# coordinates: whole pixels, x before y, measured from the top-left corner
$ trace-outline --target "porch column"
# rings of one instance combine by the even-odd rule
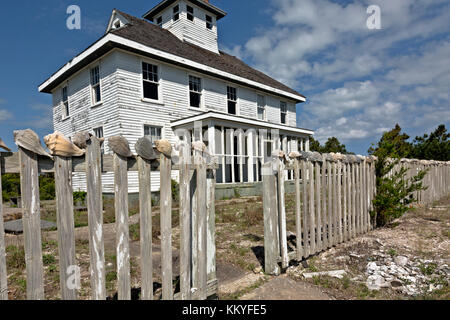
[[[254,161],[255,152],[254,147],[254,136],[255,138],[254,131],[251,129],[247,131],[248,133],[247,138],[246,136],[247,142],[248,162],[247,164],[248,168],[248,182],[253,183],[254,181],[254,165],[253,167]]]
[[[211,154],[215,156],[216,154],[216,148],[215,129],[213,121],[212,123],[211,121],[208,125],[208,148]]]
[[[310,150],[310,139],[309,136],[306,140],[306,144],[305,148],[306,150],[304,151],[309,152]]]
[[[245,152],[244,143],[244,131],[241,129],[240,129],[236,132],[238,132],[238,151],[239,155],[238,159],[239,171],[239,179],[240,183],[243,183],[244,181],[244,176],[243,172],[244,164],[244,150]]]

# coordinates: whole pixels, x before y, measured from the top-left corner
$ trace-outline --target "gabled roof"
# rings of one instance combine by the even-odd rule
[[[48,93],[69,77],[114,48],[119,48],[130,51],[169,63],[179,65],[185,68],[247,86],[301,102],[307,101],[303,95],[261,72],[252,68],[237,58],[222,51],[218,54],[181,40],[169,31],[144,20],[127,14],[120,11],[114,10],[130,22],[124,27],[109,32],[82,53],[68,63],[47,80],[39,87],[39,91]]]
[[[212,13],[216,16],[218,21],[219,20],[226,16],[226,12],[207,2],[203,0],[186,0],[194,4],[203,9]],[[178,0],[164,0],[157,5],[142,16],[142,17],[151,21],[155,18],[155,16],[159,14],[168,7],[175,3]]]

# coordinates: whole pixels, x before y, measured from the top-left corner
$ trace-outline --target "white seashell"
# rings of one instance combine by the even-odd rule
[[[55,133],[48,135],[44,137],[44,141],[50,151],[52,155],[60,156],[64,157],[81,156],[85,154],[85,150],[80,149],[61,133],[56,131]]]
[[[171,157],[172,155],[172,146],[168,140],[159,140],[155,142],[156,147],[158,151],[168,157]]]

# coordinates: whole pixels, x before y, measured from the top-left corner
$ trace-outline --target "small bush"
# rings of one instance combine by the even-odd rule
[[[73,194],[74,204],[77,204],[78,202],[85,203],[87,197],[87,193],[85,192],[74,192]]]
[[[47,266],[54,264],[56,262],[56,258],[52,255],[50,254],[46,254],[44,255],[43,256],[43,264]]]

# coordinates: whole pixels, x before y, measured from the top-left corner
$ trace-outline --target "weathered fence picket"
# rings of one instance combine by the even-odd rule
[[[151,183],[151,165],[150,161],[139,156],[138,158],[139,176],[139,195],[140,217],[141,257],[141,271],[142,277],[141,300],[153,300],[153,280],[152,237],[152,206]]]
[[[338,244],[348,241],[355,237],[366,233],[373,229],[376,216],[371,217],[373,209],[373,200],[376,194],[375,157],[347,156],[338,154],[322,155],[316,153],[304,152],[300,153],[294,152],[288,157],[277,158],[265,164],[264,168],[269,174],[263,175],[264,193],[265,247],[265,266],[269,273],[276,273],[280,271],[278,261],[284,269],[289,263],[284,257],[294,258],[299,261]],[[417,193],[417,202],[421,204],[430,203],[447,195],[450,190],[450,162],[424,161],[402,159],[389,174],[392,175],[403,167],[408,170],[406,179],[411,179],[420,171],[426,169],[430,170],[422,183],[428,188]],[[286,214],[284,204],[284,170],[293,170],[295,187],[295,213],[297,244],[294,252],[287,255],[284,247],[287,239],[286,232]],[[275,205],[278,198],[279,204]]]
[[[90,260],[91,282],[92,296],[94,300],[106,300],[106,287],[105,256],[103,226],[103,211],[102,184],[101,155],[100,142],[96,137],[92,137],[87,143],[86,156],[86,168],[87,198],[88,219],[89,231]]]
[[[86,172],[89,237],[91,294],[93,299],[106,300],[105,256],[103,225],[102,173],[114,172],[115,207],[116,221],[117,295],[119,300],[131,300],[128,186],[128,172],[137,170],[139,178],[139,189],[141,252],[141,273],[142,277],[141,300],[154,300],[152,233],[152,212],[151,173],[158,170],[161,178],[160,200],[162,295],[163,300],[180,299],[184,300],[193,299],[203,300],[217,293],[218,288],[216,271],[215,226],[215,192],[217,160],[210,156],[204,144],[198,145],[192,157],[190,145],[185,144],[180,147],[180,163],[172,163],[172,147],[167,140],[156,141],[156,150],[148,137],[136,145],[138,156],[133,155],[125,138],[119,136],[110,138],[109,145],[113,152],[113,156],[102,154],[101,144],[105,140],[80,133],[87,141],[76,140],[85,150],[81,149],[60,134],[56,133],[44,139],[52,154],[53,158],[42,148],[39,141],[35,141],[30,150],[23,148],[26,143],[21,143],[18,153],[0,153],[0,173],[20,173],[27,275],[27,298],[33,300],[44,299],[42,249],[41,241],[38,175],[43,172],[54,172],[55,178],[61,296],[64,300],[77,300],[80,279],[76,258],[72,172]],[[175,294],[173,269],[172,238],[172,170],[180,170],[180,292]],[[3,221],[3,208],[0,200],[0,301],[8,298]],[[30,129],[19,133],[27,138],[40,139]]]
[[[77,283],[68,283],[70,276],[76,271],[74,267],[77,267],[75,252],[75,231],[73,198],[72,177],[72,159],[67,157],[55,156],[55,183],[56,203],[57,221],[59,262],[61,273],[60,277],[61,295],[63,300],[77,300]]]
[[[164,300],[173,300],[173,288],[172,283],[173,279],[172,256],[172,201],[171,178],[171,167],[172,163],[170,158],[163,154],[161,154],[160,162],[161,182],[160,188],[161,198],[161,211],[160,215],[161,221],[161,250],[162,278],[162,291],[163,289],[162,298]]]
[[[43,271],[42,244],[41,235],[40,201],[38,171],[38,163],[36,154],[31,151],[19,147],[20,177],[23,214],[22,220],[23,224],[25,249],[25,253],[27,277],[27,296],[28,300],[44,300]]]
[[[115,203],[116,235],[116,247],[117,269],[118,291],[118,300],[131,300],[130,259],[129,236],[128,211],[128,184],[127,163],[127,159],[121,155],[115,154],[114,157],[114,165]]]

